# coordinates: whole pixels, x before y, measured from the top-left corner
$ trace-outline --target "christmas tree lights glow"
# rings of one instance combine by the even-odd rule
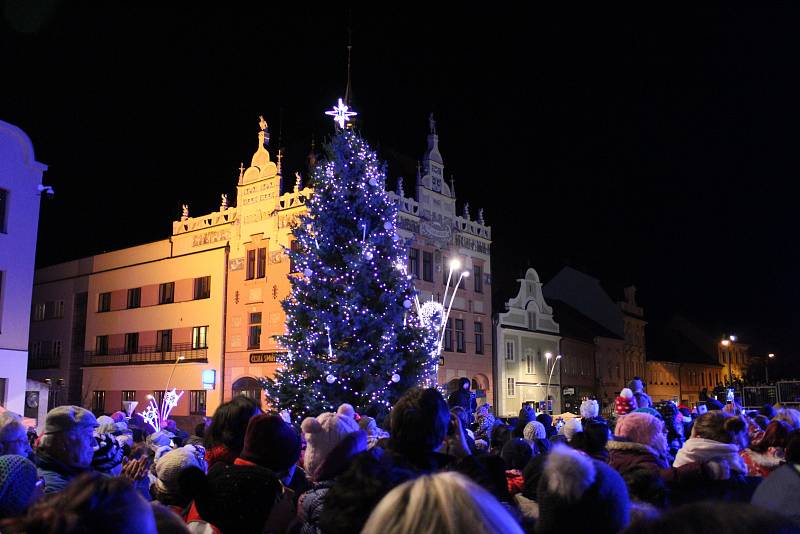
[[[308,211],[293,229],[296,250],[287,250],[297,271],[290,276],[292,291],[282,304],[286,314],[287,333],[278,340],[289,351],[280,357],[275,377],[263,381],[268,397],[275,408],[289,410],[293,420],[333,410],[346,401],[362,412],[371,409],[377,415],[383,415],[407,388],[435,379],[437,332],[425,325],[410,308],[416,297],[411,277],[396,267],[407,262],[407,249],[396,233],[397,207],[385,191],[385,170],[375,154],[353,129],[338,128],[329,146],[327,159],[316,167],[312,180],[314,192],[307,205]]]

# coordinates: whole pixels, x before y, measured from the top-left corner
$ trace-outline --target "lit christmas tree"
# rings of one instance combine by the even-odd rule
[[[290,410],[293,419],[335,410],[342,403],[350,403],[361,413],[373,407],[378,415],[384,415],[404,391],[415,385],[435,384],[436,334],[432,328],[422,325],[413,308],[415,293],[410,276],[406,272],[407,252],[402,239],[396,234],[397,208],[385,191],[385,170],[376,155],[353,130],[339,127],[328,149],[328,158],[316,167],[312,178],[314,193],[308,204],[308,211],[293,230],[296,246],[289,253],[295,273],[291,275],[292,291],[283,304],[286,315],[287,334],[278,339],[289,352],[279,359],[280,366],[274,378],[264,380],[267,393],[275,408]]]

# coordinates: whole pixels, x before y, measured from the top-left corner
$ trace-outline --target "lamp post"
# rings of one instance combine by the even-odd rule
[[[726,348],[731,346],[731,344],[735,342],[737,338],[735,335],[731,335],[726,338],[723,338],[720,343],[721,346]],[[729,385],[733,387],[732,368],[732,354],[729,349],[729,351],[727,356],[728,360],[729,380]]]
[[[546,400],[549,406],[549,389],[553,372],[559,360],[561,359],[562,355],[558,354],[555,359],[549,373],[547,386],[546,391]],[[546,359],[546,366],[552,358],[553,354],[549,351],[545,353]]]
[[[768,369],[769,361],[774,358],[775,358],[775,354],[773,353],[769,353],[765,361],[765,382],[768,386],[769,384],[769,378]]]
[[[185,356],[178,356],[176,359],[175,363],[174,363],[170,374],[168,378],[166,386],[164,390],[165,395],[169,388],[169,384],[173,376],[178,363],[181,361],[185,360]]]

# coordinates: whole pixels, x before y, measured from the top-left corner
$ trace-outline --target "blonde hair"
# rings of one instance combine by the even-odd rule
[[[373,511],[363,529],[361,534],[402,534],[411,532],[418,534],[523,534],[521,527],[503,506],[488,492],[458,473],[446,472],[433,475],[426,475],[400,485],[385,496]]]

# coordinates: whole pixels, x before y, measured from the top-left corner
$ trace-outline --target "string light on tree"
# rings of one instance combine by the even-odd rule
[[[384,414],[408,387],[427,383],[434,372],[437,333],[423,324],[413,310],[416,294],[410,277],[396,268],[408,262],[406,246],[397,234],[398,207],[385,190],[385,167],[363,139],[350,128],[340,127],[327,148],[327,158],[313,169],[314,192],[307,204],[308,211],[292,230],[296,247],[286,251],[298,271],[312,276],[291,276],[291,293],[282,303],[286,316],[286,334],[278,340],[288,351],[278,357],[279,366],[274,378],[264,380],[264,386],[271,403],[277,408],[290,411],[294,419],[334,410],[343,402],[351,403],[359,412],[372,408]]]

